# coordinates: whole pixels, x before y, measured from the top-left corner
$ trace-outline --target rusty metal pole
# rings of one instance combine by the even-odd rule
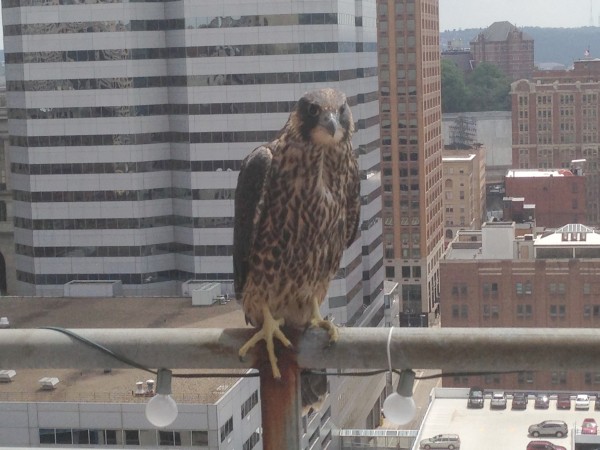
[[[297,363],[295,351],[279,347],[277,352],[278,358],[278,366],[281,372],[281,379],[277,380],[273,378],[271,367],[267,357],[261,357],[259,363],[262,418],[263,430],[262,437],[264,450],[300,450],[301,428],[300,368]]]

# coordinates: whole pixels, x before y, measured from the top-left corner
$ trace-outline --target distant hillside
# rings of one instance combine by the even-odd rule
[[[589,48],[592,57],[600,57],[600,27],[560,28],[522,27],[522,30],[529,34],[534,40],[535,62],[540,63],[555,62],[563,64],[568,67],[573,65],[573,61],[583,57],[585,50]],[[468,29],[464,30],[443,31],[440,36],[442,49],[445,49],[448,42],[454,39],[462,39],[464,47],[469,47],[469,41],[475,38],[483,29]]]

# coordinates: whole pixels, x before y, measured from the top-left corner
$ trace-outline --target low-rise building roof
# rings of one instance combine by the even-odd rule
[[[49,326],[68,328],[76,332],[78,328],[210,328],[245,327],[244,313],[237,301],[209,306],[192,306],[190,298],[42,298],[2,297],[0,301],[0,317],[7,317],[11,328],[35,328]],[[52,401],[123,403],[147,402],[147,398],[134,395],[137,382],[154,378],[153,374],[136,369],[90,370],[56,369],[19,369],[11,382],[0,383],[0,401],[34,401],[39,402]],[[214,404],[239,378],[173,378],[172,387],[174,398],[179,402]],[[44,377],[57,377],[59,382],[54,389],[42,389],[38,380]],[[242,374],[247,370],[230,371]],[[202,373],[212,372],[204,369]],[[5,370],[11,367],[0,367]]]

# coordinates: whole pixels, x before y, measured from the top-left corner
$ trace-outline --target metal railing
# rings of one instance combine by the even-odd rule
[[[300,368],[352,370],[387,369],[387,344],[389,328],[339,328],[339,341],[330,346],[324,330],[310,330],[292,337],[295,352],[277,348],[282,381],[273,380],[269,364],[265,359],[261,345],[244,361],[239,360],[237,350],[254,333],[253,329],[187,329],[82,329],[71,330],[149,368],[190,369],[241,369],[255,367],[260,371],[263,424],[263,449],[268,450],[282,449],[298,450],[301,430],[299,390]],[[444,371],[465,372],[552,370],[583,370],[600,371],[600,331],[595,329],[463,328],[397,328],[392,331],[390,346],[392,365],[395,369],[440,369]],[[40,329],[2,329],[0,333],[0,367],[14,369],[39,368],[90,369],[123,368],[127,365],[72,338],[52,330]]]

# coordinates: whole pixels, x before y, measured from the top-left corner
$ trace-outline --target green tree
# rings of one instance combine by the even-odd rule
[[[463,74],[454,62],[446,59],[441,59],[441,89],[442,113],[459,112],[463,112],[468,111],[467,106],[469,96]]]
[[[510,80],[494,65],[484,62],[477,65],[474,71],[468,75],[466,83],[469,91],[469,102],[468,100],[469,111],[484,111],[507,110],[511,110],[510,95]]]

